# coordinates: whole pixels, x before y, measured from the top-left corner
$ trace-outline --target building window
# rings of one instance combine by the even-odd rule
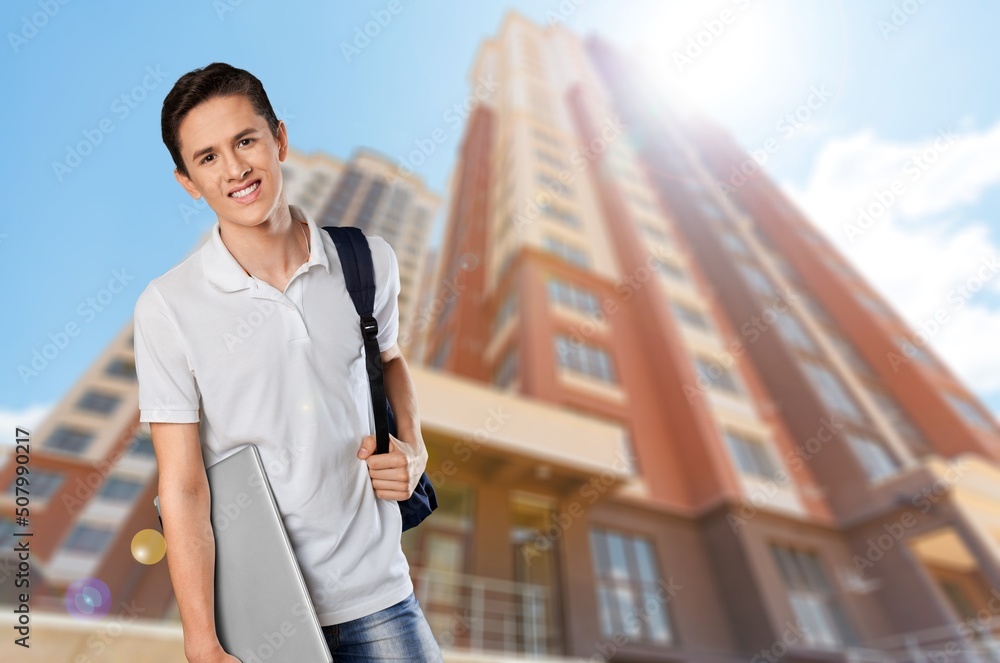
[[[809,311],[811,315],[823,324],[827,326],[832,326],[832,320],[823,306],[816,300],[804,293],[798,293],[798,296]]]
[[[600,311],[597,297],[588,290],[555,278],[550,278],[547,283],[548,296],[551,302],[563,305],[577,310],[585,314],[596,314]]]
[[[450,335],[439,347],[430,365],[435,368],[442,368],[449,355],[452,343],[452,338]]]
[[[684,323],[702,330],[709,330],[709,325],[707,320],[702,313],[689,305],[681,302],[673,301],[671,307],[675,317]]]
[[[581,343],[574,343],[568,336],[558,335],[554,341],[556,354],[559,366],[611,383],[617,382],[616,374],[609,354],[603,349]]]
[[[957,395],[945,392],[945,396],[950,404],[963,418],[966,422],[970,424],[986,430],[994,430],[995,426],[982,414],[978,407],[971,402]]]
[[[567,197],[571,197],[574,193],[573,189],[563,182],[543,173],[536,174],[536,181],[545,188],[547,192],[553,195],[557,195]]]
[[[979,611],[969,598],[965,591],[959,583],[952,580],[939,579],[938,584],[946,595],[952,607],[956,610],[963,620],[976,619],[977,615]],[[967,625],[972,623],[966,621]]]
[[[518,301],[517,293],[517,289],[511,289],[508,293],[500,307],[495,315],[493,323],[492,334],[495,335],[503,328],[506,323],[514,314],[516,310]]]
[[[556,137],[546,132],[534,127],[532,129],[533,136],[555,148],[562,148],[563,146],[562,141]]]
[[[92,432],[66,426],[61,426],[53,432],[44,445],[46,448],[55,449],[76,453],[82,453],[90,444],[95,436]]]
[[[871,368],[867,362],[862,359],[851,342],[837,334],[830,333],[829,337],[846,362],[856,371],[861,373],[872,374]]]
[[[699,211],[707,218],[719,220],[724,219],[721,210],[714,204],[706,200],[702,199],[698,201]]]
[[[826,256],[825,261],[830,268],[834,271],[848,279],[854,279],[854,274],[849,267],[838,259],[831,256]]]
[[[739,394],[740,390],[730,371],[716,362],[704,357],[696,357],[694,361],[696,370],[699,376],[701,382],[706,384],[711,388],[717,387],[734,394]]]
[[[744,278],[753,290],[762,296],[767,297],[773,297],[776,293],[776,288],[769,278],[757,268],[747,263],[740,263],[739,268]]]
[[[105,370],[106,374],[118,377],[122,377],[130,379],[136,379],[136,372],[134,359],[114,358],[107,366]]]
[[[134,435],[130,446],[128,452],[133,454],[155,458],[155,451],[150,434],[139,429]]]
[[[855,639],[823,570],[816,554],[781,545],[771,544],[771,551],[785,584],[789,601],[798,621],[802,624],[805,639],[808,644],[821,647],[837,647],[855,643]]]
[[[541,161],[561,172],[567,170],[568,170],[564,161],[558,156],[544,149],[535,148],[534,152],[535,156]]]
[[[322,225],[341,225],[342,216],[350,204],[361,181],[363,175],[352,166],[338,181],[337,186],[328,206],[322,213]]]
[[[402,533],[401,542],[404,554],[410,559],[421,559],[421,568],[432,572],[444,574],[448,577],[457,572],[464,572],[466,552],[470,545],[475,496],[472,488],[451,477],[446,483],[442,483],[439,490],[435,487],[438,505],[435,514],[436,522],[426,521],[424,531],[416,527]],[[426,587],[430,601],[434,606],[431,610],[425,609],[427,619],[435,633],[441,633],[453,624],[453,610],[459,610],[463,605],[463,587],[460,583],[436,582],[432,580]]]
[[[927,448],[927,442],[914,426],[908,417],[901,409],[896,401],[891,396],[880,390],[869,388],[869,392],[877,404],[880,411],[891,423],[902,437],[908,442],[910,447],[919,453]]]
[[[134,499],[143,488],[143,483],[132,479],[124,479],[116,476],[112,476],[103,484],[97,497],[109,500],[124,501],[128,502]]]
[[[494,371],[493,384],[502,389],[507,387],[517,378],[518,356],[517,348],[513,347],[506,352]]]
[[[641,232],[648,238],[654,241],[662,244],[671,245],[672,243],[670,236],[663,229],[644,223],[640,223],[639,226]]]
[[[76,404],[78,408],[107,415],[114,411],[114,410],[120,402],[120,397],[114,394],[90,390],[85,393]]]
[[[725,232],[721,234],[722,241],[725,247],[730,251],[737,254],[745,256],[749,256],[749,249],[743,240],[736,234],[729,232]]]
[[[602,635],[607,638],[620,633],[631,639],[659,643],[669,643],[672,637],[666,602],[670,597],[663,594],[663,584],[650,542],[644,537],[628,535],[602,528],[591,528],[589,536],[596,580],[596,586]],[[654,610],[647,606],[658,606]]]
[[[629,199],[633,202],[646,213],[655,216],[659,214],[655,202],[649,199],[645,194],[641,194],[633,190],[628,190]]]
[[[585,252],[577,248],[564,243],[550,236],[546,236],[544,243],[545,249],[550,252],[569,262],[581,267],[589,267],[589,261]]]
[[[691,192],[695,194],[699,194],[704,191],[704,187],[701,184],[697,179],[692,177],[693,178],[686,178],[682,180],[685,187]]]
[[[778,468],[767,446],[763,441],[730,431],[725,431],[725,438],[738,467],[742,473],[752,475],[766,479],[773,479],[778,472]]]
[[[790,311],[786,311],[777,313],[776,321],[776,325],[782,337],[789,343],[799,349],[811,352],[816,352],[816,347],[808,333]]]
[[[679,266],[667,259],[665,259],[660,261],[660,268],[667,273],[676,281],[683,283],[687,281],[687,276]]]
[[[581,222],[574,214],[562,206],[556,205],[539,203],[539,208],[548,216],[557,220],[570,227],[577,228],[581,228]]]
[[[824,246],[825,243],[822,237],[816,232],[808,228],[803,227],[799,229],[800,235],[807,241],[817,246]]]
[[[937,368],[937,362],[922,348],[912,343],[902,335],[896,338],[900,351],[908,358],[915,358],[922,363],[931,368]]]
[[[827,407],[856,421],[863,420],[862,414],[852,398],[844,388],[840,380],[824,366],[811,361],[804,361],[803,366],[809,380]]]
[[[517,253],[517,249],[516,245],[512,245],[505,254],[497,269],[497,281],[501,281],[503,280]]]
[[[452,297],[446,300],[444,305],[437,317],[437,322],[439,326],[444,326],[453,310],[458,297],[457,297]]]
[[[4,515],[0,515],[0,549],[6,551],[12,549],[15,542],[15,538],[14,534],[15,530],[15,521],[12,519]]]
[[[112,538],[114,533],[112,529],[104,527],[98,527],[81,523],[75,526],[61,547],[66,550],[98,554],[102,553]]]
[[[787,280],[796,284],[799,280],[798,275],[794,268],[785,260],[774,254],[771,258],[773,263]]]
[[[862,305],[872,312],[886,317],[893,318],[895,317],[890,309],[889,309],[879,300],[863,292],[859,292],[855,295]]]
[[[848,433],[848,440],[855,455],[863,466],[870,481],[876,482],[897,473],[899,469],[899,464],[881,442],[867,436],[855,433]]]
[[[775,247],[769,235],[758,225],[754,225],[751,229],[754,236],[761,245],[771,252],[775,252]]]
[[[32,470],[29,475],[24,475],[28,483],[21,486],[23,491],[27,491],[32,499],[47,499],[57,491],[64,479],[64,473],[52,472],[44,470]],[[17,478],[15,475],[8,486],[6,493],[9,495],[16,495],[18,485]]]

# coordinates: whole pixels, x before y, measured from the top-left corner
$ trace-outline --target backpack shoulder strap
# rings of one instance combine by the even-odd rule
[[[364,339],[367,370],[372,398],[376,433],[376,453],[387,453],[389,448],[388,402],[385,394],[381,356],[377,341],[378,323],[373,314],[376,287],[373,263],[368,240],[361,229],[348,226],[324,226],[323,230],[327,231],[334,241],[342,267],[346,285],[360,319],[361,332]]]
[[[374,271],[370,248],[366,237],[359,228],[347,226],[326,226],[322,228],[330,234],[336,246],[344,275],[347,288],[359,316],[371,315],[374,309],[375,287]]]

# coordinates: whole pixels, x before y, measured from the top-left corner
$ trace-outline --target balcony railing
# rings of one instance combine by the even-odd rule
[[[473,652],[502,652],[506,654],[555,655],[563,651],[550,589],[542,585],[517,582],[433,569],[412,569],[416,596],[437,640],[443,649],[467,650]]]
[[[951,663],[1000,663],[1000,626],[985,627],[968,623],[964,626],[956,625],[937,627],[890,637],[870,643],[867,648],[850,648],[847,653],[847,663],[935,663],[942,660]]]

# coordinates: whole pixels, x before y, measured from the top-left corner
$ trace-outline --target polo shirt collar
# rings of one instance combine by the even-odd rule
[[[205,275],[214,286],[223,291],[231,292],[249,288],[253,282],[253,278],[247,274],[230,252],[222,240],[220,223],[217,219],[212,229],[210,239],[204,243],[200,252]],[[293,221],[307,221],[311,249],[307,265],[320,264],[330,273],[330,263],[321,234],[321,230],[306,210],[297,205],[290,204],[289,208]]]

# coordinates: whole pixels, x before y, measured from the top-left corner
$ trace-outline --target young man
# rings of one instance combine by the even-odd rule
[[[332,239],[304,210],[286,201],[280,165],[288,151],[287,129],[276,117],[260,81],[249,73],[220,62],[183,75],[163,100],[162,137],[175,163],[175,178],[194,199],[204,199],[218,216],[209,240],[185,260],[150,282],[138,298],[134,314],[134,344],[139,386],[140,421],[149,422],[159,471],[158,489],[169,569],[183,626],[185,653],[191,662],[237,661],[218,642],[214,619],[214,538],[210,522],[206,468],[251,443],[257,445],[290,539],[335,660],[342,656],[353,661],[441,661],[441,653],[413,593],[408,564],[400,545],[401,515],[396,501],[410,497],[427,463],[414,387],[397,343],[399,275],[395,252],[380,236],[369,237],[376,278],[375,311],[387,395],[396,418],[399,438],[391,437],[389,454],[375,455],[374,421],[361,333]]]

